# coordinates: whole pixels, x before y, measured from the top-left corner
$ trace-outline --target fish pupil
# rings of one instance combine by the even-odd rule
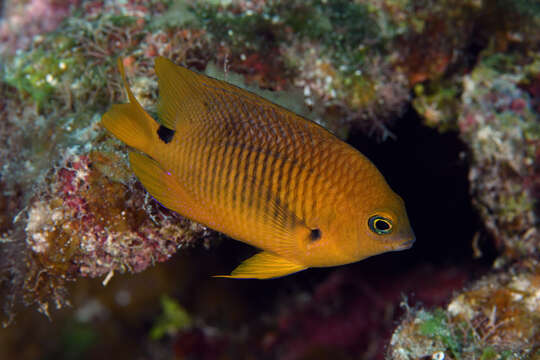
[[[389,229],[390,227],[388,223],[386,221],[382,220],[379,220],[375,222],[375,228],[376,226],[377,230],[384,231]]]
[[[315,241],[319,240],[322,236],[322,233],[320,229],[312,229],[310,235],[310,239],[311,241]]]
[[[175,133],[175,131],[168,128],[162,125],[160,125],[157,131],[157,134],[160,139],[165,143],[167,144],[170,143]]]

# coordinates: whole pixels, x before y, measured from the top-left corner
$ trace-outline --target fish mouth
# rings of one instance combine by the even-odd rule
[[[401,244],[396,247],[395,251],[399,251],[406,250],[411,248],[415,242],[416,239],[413,236],[413,238],[401,243]]]

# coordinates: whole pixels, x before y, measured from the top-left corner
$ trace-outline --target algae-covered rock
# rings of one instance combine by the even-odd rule
[[[447,359],[531,359],[540,357],[540,319],[538,315],[538,256],[540,248],[540,235],[538,231],[538,160],[540,132],[537,85],[538,77],[538,54],[504,54],[498,53],[484,57],[471,72],[461,77],[462,89],[459,97],[455,91],[448,98],[458,108],[451,108],[455,114],[441,119],[440,123],[431,121],[424,111],[425,121],[444,131],[450,123],[469,147],[470,166],[469,175],[471,198],[478,211],[486,231],[490,234],[499,255],[494,264],[498,271],[479,280],[456,294],[445,309],[407,309],[407,313],[392,337],[387,358],[401,360],[422,358]],[[477,236],[472,244],[477,256],[482,256]],[[421,96],[416,101],[421,102],[428,98]]]
[[[123,92],[115,66],[116,56],[131,54],[144,37],[139,35],[145,24],[149,11],[140,5],[85,3],[85,9],[79,9],[49,32],[34,36],[29,32],[30,41],[17,42],[19,49],[5,48],[2,54],[6,65],[2,74],[2,128],[3,158],[1,184],[3,190],[2,253],[0,283],[11,295],[4,298],[9,319],[10,307],[17,298],[28,305],[35,304],[47,315],[52,304],[59,309],[67,302],[66,283],[81,277],[101,277],[106,284],[115,272],[139,272],[158,262],[167,260],[181,247],[205,236],[205,228],[192,223],[165,209],[149,196],[136,181],[127,164],[125,148],[105,134],[99,119],[112,102],[122,102]],[[138,76],[134,82],[134,89],[145,105],[155,105],[156,82]],[[127,58],[126,66],[130,74],[144,72],[145,62],[137,62],[137,69]],[[152,13],[159,14],[163,7],[157,7]]]
[[[458,119],[458,124],[461,136],[470,147],[472,164],[469,176],[473,201],[480,213],[487,229],[493,236],[497,247],[502,250],[505,259],[517,259],[528,256],[534,256],[540,253],[540,234],[538,230],[537,204],[538,198],[538,169],[537,165],[540,134],[539,114],[534,107],[531,94],[520,85],[536,81],[538,74],[539,54],[526,60],[500,54],[491,56],[485,59],[468,75],[463,78],[464,88],[461,98],[461,107]]]
[[[0,335],[0,357],[44,357],[99,358],[113,347],[122,356],[154,358],[211,358],[382,359],[388,345],[388,359],[526,359],[538,355],[538,239],[540,79],[540,8],[536,2],[520,0],[414,1],[409,0],[211,1],[141,1],[5,0],[0,13],[0,255],[0,303],[7,325],[25,306],[45,313],[73,302],[78,308],[51,313],[53,322],[33,328],[39,321],[24,310],[21,322]],[[130,85],[145,109],[155,115],[158,96],[153,63],[158,54],[174,62],[245,87],[323,125],[344,139],[361,132],[376,142],[403,140],[397,129],[407,129],[420,115],[424,127],[435,127],[442,137],[452,133],[465,144],[459,161],[469,166],[470,196],[479,216],[475,237],[455,241],[470,242],[476,257],[484,257],[483,272],[491,271],[493,258],[499,270],[460,290],[473,273],[470,253],[462,254],[463,264],[436,263],[432,250],[440,260],[454,243],[429,247],[430,253],[422,252],[422,244],[436,241],[445,228],[418,240],[411,256],[420,266],[412,268],[400,262],[402,254],[390,254],[388,273],[381,275],[375,265],[315,271],[268,282],[217,282],[207,274],[224,271],[210,266],[201,276],[196,249],[214,249],[216,234],[162,207],[145,192],[125,161],[128,149],[104,131],[99,120],[111,104],[126,101],[115,62],[122,57]],[[411,305],[391,340],[389,334],[399,316],[400,293],[426,306]],[[404,177],[414,183],[432,169],[428,166],[417,172],[408,170],[391,180],[399,187]],[[248,256],[220,250],[216,258],[230,268]],[[98,278],[97,286],[87,289],[89,278]],[[428,211],[438,214],[444,205],[433,205]],[[158,298],[169,299],[160,311]],[[460,176],[445,171],[437,176]],[[117,275],[139,273],[133,277]]]
[[[517,267],[482,278],[454,297],[445,309],[440,308],[433,310],[406,308],[407,312],[404,319],[393,334],[387,354],[387,359],[404,360],[423,358],[442,359],[532,359],[540,356],[540,319],[538,311],[540,307],[540,286],[538,268],[538,263],[530,263],[523,267]]]

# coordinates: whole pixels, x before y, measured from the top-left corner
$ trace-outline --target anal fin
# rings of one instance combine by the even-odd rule
[[[181,204],[187,200],[186,194],[172,174],[165,171],[161,167],[157,162],[144,155],[130,151],[129,156],[129,161],[132,169],[147,191],[159,202],[166,207],[177,212],[182,213],[182,208]]]
[[[308,267],[304,265],[292,262],[282,257],[278,256],[266,251],[263,251],[249,258],[243,262],[229,275],[219,275],[214,277],[256,279],[267,279],[285,276],[297,272],[307,269]]]

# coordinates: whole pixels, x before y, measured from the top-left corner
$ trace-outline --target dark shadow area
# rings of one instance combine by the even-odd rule
[[[467,147],[459,138],[457,133],[452,132],[440,133],[435,129],[424,126],[415,111],[411,107],[393,130],[397,140],[389,140],[380,144],[354,131],[350,134],[349,143],[372,160],[382,173],[394,191],[404,199],[411,224],[415,232],[417,240],[412,249],[403,253],[403,261],[426,262],[434,264],[459,264],[472,262],[472,240],[475,234],[481,227],[481,222],[470,201],[468,175],[469,171]],[[483,249],[487,255],[480,261],[490,264],[495,254],[492,249]]]

